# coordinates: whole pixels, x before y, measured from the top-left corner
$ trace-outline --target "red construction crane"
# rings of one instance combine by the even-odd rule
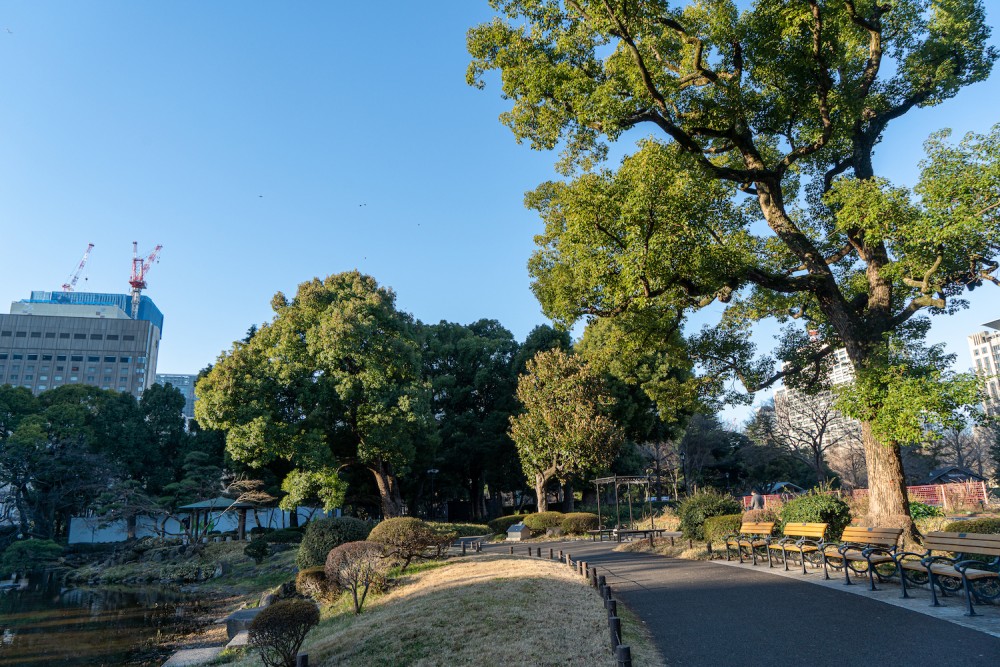
[[[132,318],[137,320],[139,308],[141,290],[146,288],[146,275],[163,246],[158,244],[145,260],[138,256],[137,246],[137,242],[133,241],[133,248],[132,270],[129,283],[132,288]]]
[[[62,290],[65,292],[72,292],[88,260],[94,244],[90,243],[85,251],[79,264],[76,269],[62,286]]]

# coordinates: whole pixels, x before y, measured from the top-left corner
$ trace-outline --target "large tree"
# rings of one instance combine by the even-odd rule
[[[482,87],[487,72],[500,70],[503,92],[513,103],[500,120],[538,149],[564,148],[560,166],[569,180],[543,184],[527,198],[547,224],[531,263],[535,291],[549,315],[568,324],[583,316],[608,316],[653,307],[682,315],[717,302],[726,307],[719,326],[692,338],[692,353],[707,377],[738,376],[749,390],[820,377],[834,349],[845,348],[858,379],[842,408],[861,421],[873,519],[909,523],[899,446],[970,397],[970,384],[947,376],[941,354],[913,354],[928,326],[918,313],[947,314],[962,305],[961,293],[995,277],[1000,239],[1000,129],[953,145],[940,133],[929,140],[919,184],[910,192],[877,173],[872,157],[890,122],[914,110],[944,102],[967,85],[987,78],[996,57],[979,0],[761,0],[744,12],[729,0],[708,0],[673,9],[665,0],[491,0],[500,17],[469,32],[469,83]],[[773,360],[756,358],[747,336],[750,325],[766,317],[792,323],[778,350],[788,364],[775,374]],[[599,169],[607,144],[635,127],[654,133],[615,170]]]
[[[432,442],[435,436],[428,404],[428,390],[420,376],[420,356],[410,316],[395,309],[395,293],[355,270],[305,282],[291,301],[279,292],[271,301],[276,317],[223,355],[197,386],[196,416],[203,426],[226,431],[228,453],[236,460],[261,468],[280,460],[291,464],[283,488],[295,503],[314,498],[329,507],[341,504],[345,488],[337,473],[341,466],[358,465],[370,471],[378,485],[385,517],[399,516],[403,510],[398,480],[414,459],[417,448]]]
[[[522,413],[511,417],[510,434],[516,445],[524,471],[536,490],[538,511],[547,511],[546,487],[553,478],[564,483],[572,476],[609,467],[622,441],[622,430],[609,416],[612,400],[604,387],[600,376],[591,370],[583,359],[556,348],[538,354],[528,364],[525,372],[518,381],[517,396],[524,409]]]

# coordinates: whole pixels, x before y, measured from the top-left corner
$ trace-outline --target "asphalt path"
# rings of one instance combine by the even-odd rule
[[[613,596],[636,614],[648,627],[668,666],[735,666],[794,665],[853,667],[863,665],[948,666],[1000,666],[1000,638],[869,598],[770,574],[765,571],[735,568],[708,562],[668,558],[648,553],[612,552],[613,542],[577,542],[531,543],[547,557],[549,547],[571,554],[573,559],[596,565],[612,587]],[[483,547],[487,551],[509,552],[509,544]],[[515,546],[515,554],[527,554],[527,545]]]

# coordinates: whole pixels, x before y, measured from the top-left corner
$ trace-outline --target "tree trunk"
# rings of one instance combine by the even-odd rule
[[[563,512],[566,513],[574,512],[574,508],[575,500],[571,482],[565,482],[563,486],[564,499],[563,502]]]
[[[899,444],[885,445],[879,442],[872,433],[870,423],[862,422],[862,441],[864,446],[869,490],[869,505],[867,521],[873,526],[904,528],[904,538],[912,539],[916,534],[910,515]]]
[[[137,516],[133,515],[127,518],[126,525],[126,532],[127,540],[133,540],[136,538],[137,520]]]
[[[369,468],[375,477],[379,490],[384,518],[394,518],[402,515],[402,504],[398,482],[390,464],[380,462],[377,466]]]
[[[299,526],[298,508],[296,505],[289,513],[289,527],[294,528],[298,528]]]
[[[535,489],[537,500],[537,512],[541,512],[548,511],[548,506],[547,497],[545,489],[548,478],[541,473],[536,473],[535,480]]]

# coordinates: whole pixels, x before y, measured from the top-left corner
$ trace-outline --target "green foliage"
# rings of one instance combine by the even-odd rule
[[[537,532],[560,526],[564,517],[562,513],[554,511],[546,511],[525,515],[523,518],[524,524],[533,531]]]
[[[781,519],[780,512],[772,508],[764,508],[766,509],[748,510],[743,513],[743,521],[748,522],[774,522],[776,528],[780,529],[783,524]]]
[[[738,533],[743,520],[743,514],[713,516],[706,519],[704,523],[703,529],[706,541],[717,543],[723,541],[726,535]]]
[[[519,378],[517,393],[518,399],[524,407],[524,412],[511,418],[510,434],[516,445],[525,475],[535,485],[539,511],[546,511],[545,487],[552,478],[563,480],[572,475],[584,474],[610,465],[621,443],[623,435],[619,426],[608,416],[612,401],[601,378],[593,372],[582,358],[554,349],[539,354],[528,363],[526,373]]]
[[[248,629],[249,645],[259,651],[261,659],[266,667],[295,667],[297,653],[307,633],[319,623],[320,617],[318,607],[311,601],[296,599],[278,601],[264,608],[253,620]]]
[[[833,495],[822,493],[810,493],[790,500],[782,507],[780,516],[783,524],[804,522],[819,523],[827,523],[826,535],[827,539],[838,539],[845,528],[850,524],[851,518],[849,505],[839,498]]]
[[[296,558],[296,563],[300,569],[318,566],[324,564],[329,551],[339,545],[347,542],[363,540],[367,538],[371,529],[368,523],[352,517],[335,517],[311,521],[306,528]]]
[[[336,580],[331,581],[326,577],[325,566],[317,566],[301,570],[297,573],[295,583],[296,592],[305,597],[311,598],[317,601],[327,601],[335,597],[339,589]]]
[[[358,541],[340,545],[329,553],[325,565],[325,572],[328,581],[335,582],[341,589],[348,590],[352,593],[355,614],[360,614],[369,590],[378,591],[384,587],[386,575],[389,565],[385,545],[369,541]],[[399,521],[399,519],[391,519],[388,521]]]
[[[505,534],[510,527],[525,520],[526,515],[510,515],[496,518],[489,521],[487,525],[491,533],[495,535]]]
[[[454,540],[454,533],[440,533],[424,521],[410,517],[399,517],[384,520],[374,527],[368,537],[369,541],[384,546],[385,555],[399,561],[404,572],[413,558],[423,557],[430,547],[449,543]]]
[[[931,517],[944,517],[944,512],[941,508],[916,501],[912,501],[909,503],[910,515],[914,521]]]
[[[490,534],[490,528],[485,524],[448,523],[442,522],[427,522],[435,531],[442,533],[453,533],[458,537],[470,537],[481,536]]]
[[[270,555],[270,547],[267,541],[264,537],[258,537],[251,540],[244,548],[244,554],[248,557],[254,560],[258,566]]]
[[[271,544],[281,544],[300,543],[304,536],[304,531],[296,529],[286,528],[272,531],[264,535],[264,539]]]
[[[981,518],[959,521],[955,521],[948,524],[942,529],[945,532],[958,532],[984,534],[1000,534],[1000,518]]]
[[[598,515],[588,512],[575,512],[565,514],[560,525],[564,533],[569,534],[584,534],[588,531],[598,529],[600,521]]]
[[[0,571],[6,574],[21,573],[42,569],[56,561],[63,553],[63,547],[50,540],[30,539],[16,541],[6,548],[0,556]]]
[[[680,518],[680,528],[686,538],[701,540],[705,539],[704,525],[707,518],[718,516],[738,514],[742,509],[739,502],[731,496],[709,489],[698,493],[681,501],[677,509],[677,513]]]

